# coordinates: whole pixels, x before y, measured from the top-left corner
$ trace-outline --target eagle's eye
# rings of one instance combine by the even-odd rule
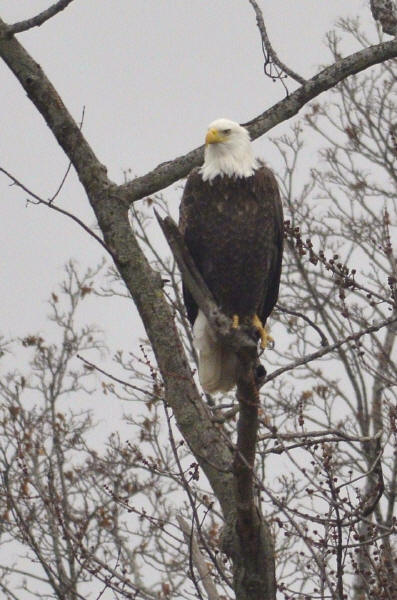
[[[222,133],[226,135],[230,134],[231,133],[231,129],[225,129],[221,131],[223,132]]]

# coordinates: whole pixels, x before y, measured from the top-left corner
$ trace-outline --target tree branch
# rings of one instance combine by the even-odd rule
[[[154,352],[164,383],[165,398],[172,408],[180,429],[207,476],[219,501],[226,519],[233,508],[230,499],[233,495],[233,475],[227,470],[232,460],[232,453],[227,442],[220,434],[218,425],[213,423],[211,414],[196,387],[191,370],[176,328],[171,310],[163,294],[161,278],[151,267],[131,229],[128,217],[129,200],[128,191],[124,186],[117,186],[108,179],[105,168],[98,160],[76,123],[68,112],[57,92],[42,70],[15,38],[8,39],[6,25],[0,19],[0,55],[18,79],[32,102],[43,116],[58,142],[72,162],[84,187],[101,229],[106,246],[110,249],[116,267],[124,281],[138,310]]]
[[[183,533],[185,540],[189,547],[191,552],[193,562],[200,576],[200,580],[207,594],[208,600],[220,600],[216,587],[211,577],[211,571],[202,554],[201,554],[197,540],[192,529],[183,517],[177,514],[176,518]]]
[[[275,563],[274,550],[272,536],[269,526],[262,519],[255,502],[255,454],[259,422],[258,418],[259,406],[259,395],[253,368],[255,357],[250,351],[244,355],[240,351],[239,356],[237,386],[237,396],[240,408],[237,426],[237,438],[233,469],[236,482],[236,517],[234,527],[231,533],[234,574],[236,597],[242,600],[261,600],[265,598],[271,600],[276,599]]]
[[[60,0],[51,6],[35,16],[31,18],[21,21],[15,23],[7,26],[7,34],[11,36],[12,35],[40,26],[48,20],[57,14],[65,9],[74,0]]]
[[[302,319],[308,323],[310,327],[312,327],[319,335],[321,339],[321,344],[324,348],[330,344],[326,336],[322,331],[320,327],[315,324],[308,316],[300,312],[292,310],[277,304],[276,309],[283,313],[295,316]]]
[[[8,26],[0,19],[0,55],[19,80],[30,98],[43,116],[58,142],[72,162],[84,186],[100,185],[113,186],[106,176],[106,169],[98,160],[54,88],[48,80],[40,67],[29,55],[15,38],[8,39]],[[304,84],[288,97],[245,124],[250,132],[252,139],[256,139],[278,124],[294,116],[308,102],[324,91],[329,89],[350,75],[357,73],[373,65],[397,56],[397,39],[364,49],[351,55],[326,68]],[[161,164],[150,172],[121,186],[115,186],[113,200],[127,198],[129,203],[167,187],[188,174],[193,167],[201,164],[203,157],[203,145],[185,155]]]
[[[274,371],[264,379],[264,383],[266,383],[277,377],[283,373],[289,371],[319,358],[339,348],[350,341],[356,341],[366,334],[373,333],[381,329],[397,322],[397,317],[392,317],[387,319],[376,325],[371,326],[347,337],[342,340],[335,343],[324,348],[323,349],[308,355],[286,366]]]
[[[254,473],[255,451],[257,439],[259,400],[258,388],[260,384],[256,376],[258,363],[257,344],[241,328],[231,329],[231,320],[221,313],[188,251],[175,222],[169,217],[162,219],[155,210],[156,217],[171,248],[185,282],[198,305],[209,320],[211,326],[223,341],[233,348],[238,357],[237,388],[237,397],[240,407],[237,429],[237,442],[233,465],[233,472],[235,480],[235,500],[236,510],[235,521],[228,523],[233,548],[239,548],[239,552],[231,550],[234,567],[234,579],[238,598],[252,600],[269,599],[275,598],[275,569],[271,533],[266,524],[260,520],[254,500]]]
[[[72,213],[53,204],[54,196],[49,200],[40,197],[27,187],[4,168],[0,167],[0,173],[4,173],[15,185],[24,191],[36,201],[34,202],[28,199],[26,201],[36,205],[41,204],[69,218],[79,225],[87,233],[92,237],[111,255],[111,253],[105,242],[80,219]],[[65,182],[65,176],[62,181]]]
[[[365,49],[351,55],[326,68],[308,81],[289,96],[276,104],[265,112],[244,124],[250,132],[252,139],[256,139],[280,123],[296,115],[303,106],[321,93],[333,87],[347,77],[360,72],[373,65],[397,56],[397,40],[392,40]],[[131,202],[156,192],[168,186],[187,175],[193,167],[200,165],[203,161],[204,147],[200,147],[183,156],[161,164],[150,172],[127,183],[122,186],[126,191]]]
[[[263,47],[267,54],[267,62],[272,61],[276,65],[287,75],[296,81],[301,84],[305,84],[306,80],[287,66],[280,60],[269,39],[264,21],[263,14],[258,4],[255,0],[248,0],[255,12],[257,25],[261,35]],[[265,74],[266,72],[266,62],[265,64]]]

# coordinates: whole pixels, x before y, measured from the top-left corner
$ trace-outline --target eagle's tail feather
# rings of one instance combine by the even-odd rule
[[[236,356],[234,352],[223,346],[216,337],[214,333],[211,329],[205,316],[200,309],[193,328],[195,346],[199,354],[199,376],[201,384],[205,392],[210,393],[229,391],[236,384]]]

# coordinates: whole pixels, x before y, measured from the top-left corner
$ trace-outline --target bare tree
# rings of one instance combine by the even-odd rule
[[[120,352],[115,359],[125,372],[121,379],[84,357],[84,350],[100,349],[98,338],[89,328],[77,331],[72,321],[78,302],[90,293],[111,294],[93,283],[95,272],[81,277],[71,264],[63,288],[70,309],[59,308],[59,296],[51,297],[52,316],[62,331],[62,342],[52,346],[39,336],[26,336],[22,345],[33,347],[33,378],[17,373],[8,376],[0,389],[5,402],[2,429],[4,544],[12,540],[30,549],[42,570],[43,576],[14,566],[3,568],[2,589],[12,598],[22,597],[13,582],[19,573],[29,579],[24,589],[43,597],[31,584],[46,581],[52,598],[85,598],[84,582],[101,581],[98,598],[109,589],[119,598],[235,597],[239,600],[275,599],[277,591],[286,598],[396,598],[395,550],[391,536],[395,532],[396,460],[396,370],[392,358],[396,329],[396,261],[391,238],[396,222],[394,163],[396,159],[395,76],[396,39],[371,46],[354,21],[341,22],[344,33],[354,36],[361,49],[342,59],[334,36],[328,37],[334,63],[306,81],[280,61],[269,40],[259,4],[250,0],[256,15],[270,76],[284,79],[285,73],[301,85],[297,90],[246,125],[254,139],[297,113],[324,90],[331,90],[327,105],[311,104],[290,135],[275,141],[285,166],[279,178],[287,210],[285,230],[287,248],[281,297],[275,317],[291,334],[289,347],[276,349],[274,370],[259,382],[254,376],[258,358],[245,336],[232,336],[229,323],[218,334],[228,336],[241,361],[236,399],[229,397],[216,406],[199,392],[191,366],[195,356],[182,306],[175,263],[158,255],[147,234],[147,218],[134,203],[156,193],[185,175],[202,160],[202,147],[121,185],[112,183],[46,75],[16,39],[15,34],[44,23],[71,3],[62,0],[30,20],[11,25],[0,22],[0,55],[22,85],[75,168],[99,223],[99,235],[70,214],[111,256],[110,277],[122,282],[138,309],[150,343],[126,357]],[[125,400],[147,401],[141,418],[135,411],[129,420],[140,441],[126,446],[114,435],[104,453],[92,450],[85,435],[91,426],[90,415],[77,415],[57,408],[66,394],[89,393],[88,381],[98,371],[103,375],[102,390]],[[322,138],[321,162],[308,175],[307,185],[301,190],[294,185],[301,155],[305,150],[303,127]],[[395,33],[395,3],[372,0],[370,9],[387,34]],[[170,499],[182,490],[188,501],[177,522]],[[35,201],[57,211],[56,198],[45,201],[1,169]],[[201,284],[192,292],[205,313],[213,309]],[[21,395],[40,394],[41,406],[27,411]],[[82,371],[70,369],[70,360],[78,353],[83,353]],[[135,515],[132,528],[125,515]],[[163,199],[153,201],[166,211]],[[210,487],[199,478],[203,472]]]

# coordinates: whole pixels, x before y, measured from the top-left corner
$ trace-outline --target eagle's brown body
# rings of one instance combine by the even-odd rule
[[[193,170],[187,181],[180,208],[180,228],[188,248],[198,268],[222,311],[229,316],[238,315],[241,322],[251,320],[256,313],[264,325],[278,298],[283,242],[283,215],[277,183],[271,171],[264,166],[259,166],[251,177],[232,177],[219,175],[210,181],[204,181],[199,169]],[[184,286],[184,298],[189,319],[193,325],[199,310],[188,290]]]

